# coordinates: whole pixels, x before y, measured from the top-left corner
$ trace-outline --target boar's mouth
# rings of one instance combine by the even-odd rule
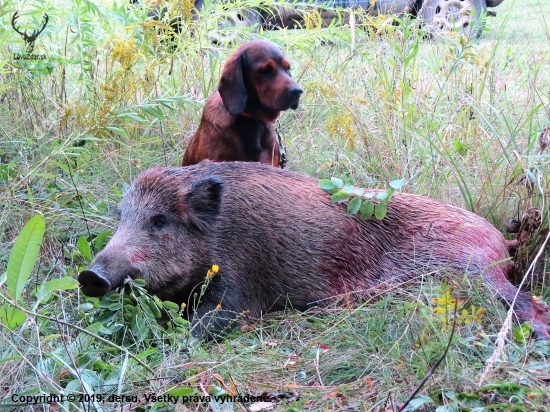
[[[78,277],[78,280],[81,286],[81,291],[86,295],[92,297],[97,297],[102,296],[106,293],[113,289],[111,283],[106,279],[92,270],[87,269],[81,272]]]

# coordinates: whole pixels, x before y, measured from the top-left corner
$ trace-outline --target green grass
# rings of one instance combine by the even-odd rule
[[[450,325],[433,312],[445,291],[445,280],[428,278],[420,285],[407,284],[361,307],[336,307],[302,314],[291,311],[267,315],[253,332],[234,334],[222,343],[203,344],[174,329],[163,332],[142,306],[137,325],[112,334],[93,322],[108,326],[107,316],[121,316],[113,299],[111,309],[71,288],[37,304],[32,290],[50,280],[74,276],[90,262],[86,244],[117,225],[115,208],[128,184],[142,171],[153,165],[178,165],[187,142],[196,129],[205,99],[216,87],[224,61],[237,45],[212,47],[206,38],[224,12],[218,5],[209,5],[193,28],[180,35],[177,52],[169,54],[143,10],[128,10],[122,2],[59,1],[38,3],[3,1],[0,15],[0,273],[4,273],[13,244],[25,222],[38,213],[46,217],[46,231],[38,261],[18,304],[28,312],[28,323],[12,330],[0,324],[0,399],[26,391],[49,393],[162,394],[175,387],[191,388],[200,394],[230,392],[233,383],[240,393],[268,394],[277,410],[398,410],[442,355],[450,336]],[[550,4],[545,0],[506,0],[488,22],[480,40],[473,42],[454,34],[428,39],[413,20],[394,27],[385,17],[373,18],[368,28],[350,26],[262,32],[243,29],[236,32],[237,43],[261,36],[279,45],[291,63],[293,75],[305,91],[299,110],[284,113],[281,122],[289,157],[289,168],[322,178],[337,176],[365,186],[386,187],[391,180],[405,178],[407,191],[430,196],[477,212],[503,231],[506,221],[532,206],[540,207],[547,223],[548,157],[539,151],[538,134],[550,121]],[[448,278],[465,309],[486,308],[480,322],[459,325],[447,357],[419,394],[434,401],[423,410],[464,410],[476,406],[496,405],[493,410],[548,410],[548,344],[508,337],[503,359],[482,384],[480,380],[507,312],[485,287]],[[32,62],[12,59],[25,45],[9,24],[14,10],[23,7],[37,24],[46,10],[51,21],[36,43],[35,53],[46,53],[46,61]],[[530,287],[548,301],[550,297],[544,258]],[[110,410],[114,405],[70,402],[59,405],[60,410]],[[240,410],[238,405],[177,404],[176,410]],[[526,169],[542,184],[529,190],[521,181]],[[8,289],[3,280],[0,292],[6,298]],[[132,356],[136,356],[153,370],[149,371]],[[133,403],[131,411],[146,406]]]

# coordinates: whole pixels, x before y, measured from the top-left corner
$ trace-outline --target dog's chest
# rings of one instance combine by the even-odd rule
[[[234,130],[239,137],[240,135],[241,146],[244,153],[251,156],[258,155],[265,150],[269,150],[271,151],[274,145],[275,138],[272,125],[266,123],[255,119],[243,117],[239,117],[234,125]]]

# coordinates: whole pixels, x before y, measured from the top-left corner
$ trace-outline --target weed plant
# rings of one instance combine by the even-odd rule
[[[488,20],[479,42],[456,33],[428,35],[415,20],[392,16],[369,17],[355,10],[351,24],[322,27],[312,8],[306,20],[307,30],[266,30],[256,27],[227,27],[223,22],[228,9],[268,9],[274,0],[245,0],[229,4],[208,0],[202,12],[193,18],[188,0],[174,0],[163,21],[150,20],[147,6],[130,6],[124,1],[55,0],[51,1],[1,0],[0,9],[0,275],[0,360],[0,405],[15,410],[241,410],[238,404],[215,401],[173,405],[145,400],[144,394],[265,395],[277,410],[398,410],[441,356],[450,338],[452,349],[408,410],[548,410],[549,344],[528,340],[520,327],[508,334],[501,358],[489,375],[480,381],[506,313],[490,289],[455,277],[427,275],[421,283],[403,285],[359,306],[271,314],[246,333],[235,332],[222,342],[205,344],[189,337],[189,325],[178,317],[182,309],[149,296],[141,284],[126,285],[126,294],[111,294],[101,300],[81,295],[73,279],[105,244],[117,224],[115,209],[126,187],[142,170],[155,165],[176,165],[198,124],[206,97],[215,90],[224,61],[239,43],[256,38],[269,39],[283,50],[304,93],[299,109],[284,113],[279,122],[289,154],[288,168],[328,179],[336,175],[348,184],[387,190],[391,181],[403,178],[405,191],[429,196],[479,213],[503,231],[509,218],[519,218],[529,206],[541,209],[544,227],[548,226],[548,149],[540,143],[541,132],[550,125],[550,4],[545,0],[507,0],[497,8],[498,16]],[[15,59],[27,46],[9,24],[15,10],[20,10],[21,29],[32,31],[47,12],[50,22],[36,41],[34,53],[46,55],[44,60]],[[525,285],[541,299],[550,300],[544,252]],[[27,405],[11,398],[13,394],[62,394],[89,395],[53,404]],[[39,240],[22,227],[35,216],[43,216],[44,234]],[[139,396],[122,403],[100,401],[91,394]],[[233,43],[212,45],[207,37],[216,29]],[[546,234],[540,232],[525,261],[532,263]],[[175,35],[169,28],[173,17],[179,17],[183,30]],[[453,298],[461,301],[458,314],[448,310]],[[457,318],[457,331],[451,338],[449,322]],[[15,251],[35,249],[36,259]]]

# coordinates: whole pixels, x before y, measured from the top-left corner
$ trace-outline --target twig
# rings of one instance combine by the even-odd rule
[[[321,388],[325,389],[325,386],[322,380],[319,368],[320,346],[317,347],[315,362],[315,366],[318,378],[321,385]]]

